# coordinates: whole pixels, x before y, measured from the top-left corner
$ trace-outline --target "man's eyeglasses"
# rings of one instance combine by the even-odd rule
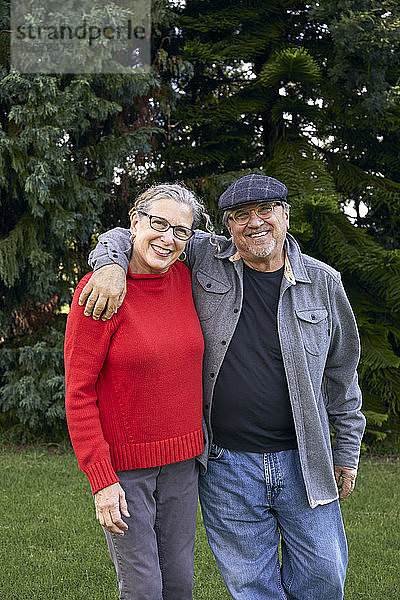
[[[143,211],[139,210],[137,212],[146,216],[149,218],[150,226],[153,229],[160,232],[165,232],[172,228],[173,234],[177,239],[186,241],[190,239],[194,234],[194,230],[184,226],[178,225],[174,226],[169,223],[165,218],[149,214]]]
[[[262,219],[268,219],[273,212],[275,207],[283,204],[279,201],[269,201],[267,202],[262,202],[258,204],[253,208],[246,208],[246,206],[240,207],[229,214],[229,218],[233,219],[237,224],[242,225],[247,224],[250,219],[252,209],[258,217]]]

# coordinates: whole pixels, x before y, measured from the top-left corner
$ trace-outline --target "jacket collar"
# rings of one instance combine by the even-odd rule
[[[294,285],[299,282],[311,283],[304,264],[303,256],[300,250],[298,243],[290,233],[286,233],[285,254],[285,262],[284,275],[288,282]],[[221,259],[227,259],[232,262],[235,262],[241,260],[241,258],[231,238],[220,244],[220,251],[215,254],[216,258]]]

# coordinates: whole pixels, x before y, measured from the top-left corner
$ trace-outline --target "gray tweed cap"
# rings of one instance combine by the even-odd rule
[[[287,193],[287,187],[278,180],[271,177],[258,174],[250,174],[240,178],[229,186],[225,192],[219,197],[218,206],[220,210],[225,210],[233,208],[240,205],[266,200],[277,200],[286,201]]]

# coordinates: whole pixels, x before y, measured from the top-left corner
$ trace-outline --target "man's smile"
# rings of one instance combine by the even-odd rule
[[[246,237],[256,238],[260,238],[265,236],[273,230],[269,229],[267,230],[262,231],[255,233],[244,234],[248,236]]]

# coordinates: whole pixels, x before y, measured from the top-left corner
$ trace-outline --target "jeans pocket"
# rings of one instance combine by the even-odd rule
[[[209,455],[208,460],[218,460],[223,455],[224,449],[213,442],[212,442]]]

